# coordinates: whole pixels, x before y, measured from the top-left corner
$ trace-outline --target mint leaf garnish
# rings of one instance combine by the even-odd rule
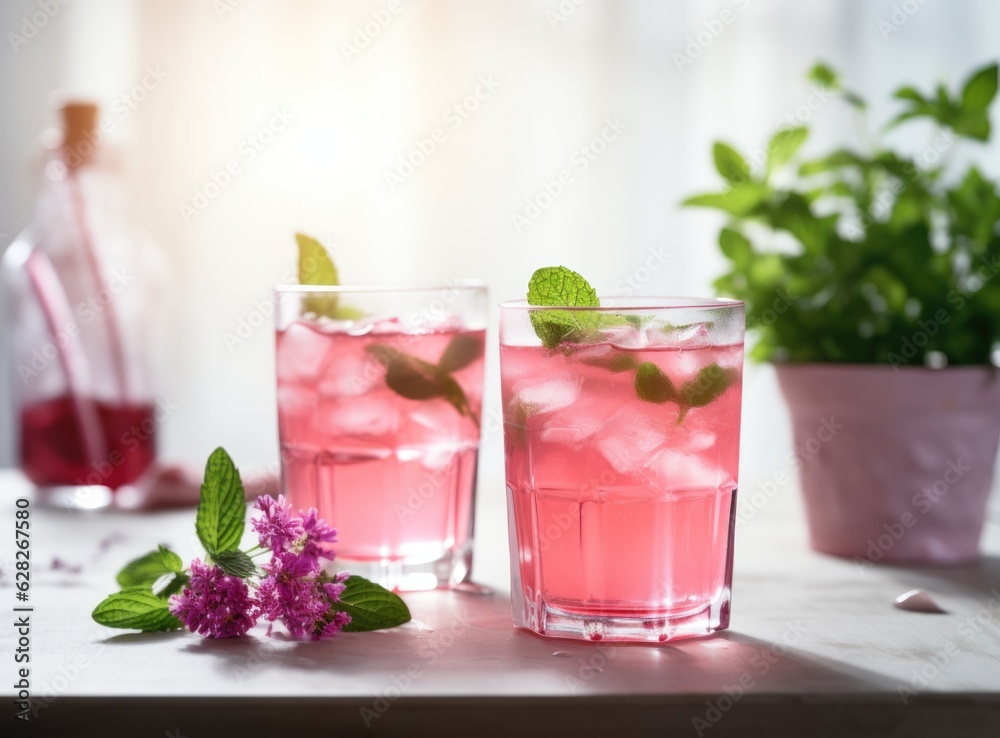
[[[537,306],[594,307],[601,306],[595,290],[581,275],[565,267],[542,267],[535,271],[529,282],[527,297],[528,305]],[[530,319],[535,332],[547,348],[553,348],[566,339],[580,341],[594,332],[599,320],[594,313],[569,311],[548,310],[530,312]]]
[[[338,602],[332,604],[332,610],[346,613],[351,616],[351,622],[343,628],[343,632],[357,632],[377,630],[394,627],[410,621],[411,615],[407,606],[399,596],[383,587],[360,576],[352,575],[345,582],[346,586]]]
[[[661,404],[670,401],[676,401],[677,395],[674,385],[667,375],[662,372],[657,365],[651,362],[643,362],[637,369],[634,381],[634,386],[638,397],[647,402]]]
[[[180,572],[183,568],[183,563],[179,556],[160,544],[157,550],[146,554],[131,561],[117,574],[116,581],[123,588],[141,585],[151,585],[164,575]]]
[[[326,250],[318,240],[301,233],[296,233],[295,237],[299,250],[298,277],[301,285],[339,285],[339,276],[336,268]]]
[[[221,446],[211,454],[207,462],[196,517],[196,532],[201,543],[213,558],[219,553],[233,550],[238,547],[244,531],[246,508],[244,488],[238,471],[228,453]]]
[[[579,306],[598,307],[600,302],[595,290],[581,275],[565,267],[544,267],[535,271],[529,281],[527,299],[530,305],[553,306]]]
[[[92,618],[98,623],[108,627],[137,630],[145,632],[161,632],[179,629],[182,623],[169,612],[167,599],[154,595],[146,585],[127,588],[118,593],[110,595],[96,607],[92,613]]]
[[[723,394],[741,376],[737,369],[725,369],[714,363],[703,368],[694,379],[685,382],[679,391],[668,376],[653,362],[640,362],[630,354],[618,351],[595,355],[577,344],[609,341],[612,336],[601,331],[627,326],[639,329],[656,320],[655,327],[664,332],[680,332],[704,325],[706,330],[712,326],[711,322],[675,326],[665,321],[658,321],[652,315],[621,314],[587,310],[577,311],[552,309],[531,311],[530,317],[533,328],[545,347],[551,349],[566,343],[562,350],[569,358],[582,351],[577,361],[618,373],[635,370],[634,386],[638,399],[655,404],[676,403],[681,407],[677,421],[681,422],[690,408],[704,406]],[[579,274],[565,267],[543,267],[535,271],[529,282],[527,300],[530,306],[600,307],[600,301],[593,287]],[[745,162],[731,149],[723,145],[716,148],[717,165],[735,176],[747,175]],[[523,414],[528,409],[515,402],[508,409],[504,420],[516,427],[525,425],[515,419],[519,411]]]
[[[335,286],[340,285],[338,271],[326,250],[318,240],[301,233],[296,233],[295,236],[299,251],[298,272],[300,285]],[[340,305],[338,295],[306,295],[302,303],[304,312],[339,320],[355,320],[364,316],[363,312],[351,307]]]
[[[445,361],[442,355],[442,364],[436,365],[386,345],[380,344],[369,344],[365,350],[377,361],[386,367],[385,380],[387,386],[397,394],[407,399],[422,400],[441,398],[452,404],[461,415],[469,417],[478,426],[478,419],[472,410],[467,397],[461,386],[442,365]],[[452,362],[464,358],[457,349],[456,356],[452,357]],[[460,352],[467,353],[465,348]]]
[[[738,381],[740,376],[739,371],[734,368],[724,368],[714,362],[699,371],[695,378],[685,382],[681,389],[681,398],[683,403],[691,407],[700,407],[708,404],[722,395],[734,382]]]
[[[449,343],[438,362],[438,367],[445,372],[453,373],[466,367],[482,356],[484,352],[483,342],[476,336],[468,334],[461,334],[454,337]]]
[[[218,552],[212,556],[214,563],[218,565],[226,574],[244,579],[253,576],[256,572],[256,566],[250,557],[242,551],[238,550],[229,550],[231,551]]]

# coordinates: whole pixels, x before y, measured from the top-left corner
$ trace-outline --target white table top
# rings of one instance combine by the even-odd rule
[[[133,725],[124,735],[226,736],[251,734],[267,722],[406,734],[494,733],[631,732],[672,728],[695,735],[761,734],[866,735],[996,734],[1000,719],[1000,523],[989,522],[981,565],[959,569],[866,568],[809,551],[796,491],[789,487],[737,528],[732,625],[729,631],[711,638],[660,645],[612,646],[546,639],[513,629],[510,617],[506,521],[501,482],[480,489],[474,573],[476,580],[496,589],[491,597],[437,591],[405,595],[414,621],[395,630],[342,635],[325,643],[297,643],[264,636],[261,625],[246,639],[211,641],[189,634],[133,634],[103,628],[90,620],[91,609],[115,587],[114,574],[126,561],[163,541],[187,559],[200,553],[193,535],[193,512],[71,514],[32,506],[31,681],[33,696],[47,702],[34,722],[37,735],[108,735],[108,725]],[[0,597],[7,612],[16,604],[12,584],[14,499],[30,491],[18,473],[0,472],[8,544],[4,544]],[[894,597],[917,586],[929,590],[949,614],[928,615],[892,608]],[[0,649],[5,697],[13,693],[15,632],[1,628]],[[83,570],[53,569],[54,558]]]

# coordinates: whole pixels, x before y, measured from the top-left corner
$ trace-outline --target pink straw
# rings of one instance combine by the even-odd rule
[[[106,451],[100,421],[95,402],[92,398],[83,396],[81,389],[81,378],[87,369],[85,358],[75,339],[67,335],[64,346],[58,347],[57,354],[65,376],[70,395],[73,399],[73,406],[76,423],[89,461],[100,462],[106,457]],[[49,258],[36,247],[28,256],[25,265],[31,284],[38,298],[50,335],[53,339],[60,331],[60,326],[68,326],[72,321],[72,311],[64,289]]]
[[[110,291],[104,279],[96,250],[94,246],[86,216],[86,208],[81,188],[75,172],[70,168],[66,178],[70,193],[73,211],[76,218],[79,234],[95,289],[99,295],[106,290],[110,297]],[[119,393],[122,400],[126,401],[130,395],[120,328],[116,308],[113,301],[109,299],[106,312],[106,324],[112,356],[113,367],[118,380]]]

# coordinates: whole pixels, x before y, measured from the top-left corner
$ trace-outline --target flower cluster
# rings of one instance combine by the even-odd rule
[[[280,620],[291,634],[298,638],[309,636],[315,639],[328,638],[340,631],[351,619],[346,613],[332,611],[332,604],[338,601],[345,587],[347,572],[330,577],[322,573],[322,560],[335,558],[322,544],[336,542],[336,531],[330,528],[314,508],[295,516],[281,495],[277,500],[265,494],[257,499],[256,508],[264,514],[251,523],[258,534],[261,546],[274,552],[271,561],[262,567],[266,575],[258,588],[257,597],[262,616],[271,623]]]
[[[336,542],[336,531],[328,526],[314,508],[295,514],[283,496],[262,495],[254,506],[263,514],[250,522],[259,539],[259,548],[271,554],[270,561],[261,567],[264,575],[256,585],[255,597],[250,595],[247,580],[226,574],[218,565],[208,565],[196,559],[192,562],[190,580],[182,593],[171,598],[170,611],[191,630],[209,637],[220,638],[243,635],[262,617],[270,623],[280,621],[295,638],[310,637],[315,640],[332,637],[350,622],[350,616],[333,608],[345,588],[346,572],[331,576],[323,571],[323,560],[334,560],[334,555],[325,544]]]
[[[226,575],[218,566],[206,564],[196,557],[191,563],[190,579],[182,594],[173,596],[170,610],[189,629],[207,637],[222,638],[244,635],[257,621],[259,609],[254,600],[249,594],[247,583],[238,577]]]

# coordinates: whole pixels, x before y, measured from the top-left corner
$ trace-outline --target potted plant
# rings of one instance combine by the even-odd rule
[[[895,91],[900,110],[884,130],[908,121],[930,121],[928,145],[907,154],[865,133],[860,146],[835,150],[817,158],[800,158],[806,127],[780,129],[753,167],[728,144],[714,144],[714,164],[726,182],[725,190],[691,197],[683,204],[719,209],[729,217],[718,242],[732,269],[714,283],[721,293],[743,299],[758,339],[749,356],[775,364],[781,390],[789,406],[796,448],[805,450],[799,472],[813,548],[826,553],[856,558],[859,562],[958,563],[976,559],[1000,433],[1000,197],[996,185],[973,164],[956,165],[960,144],[990,140],[988,109],[997,91],[997,64],[976,70],[955,93],[942,84],[928,95],[909,85]],[[809,77],[854,108],[864,133],[865,101],[843,88],[831,68],[819,63]]]

